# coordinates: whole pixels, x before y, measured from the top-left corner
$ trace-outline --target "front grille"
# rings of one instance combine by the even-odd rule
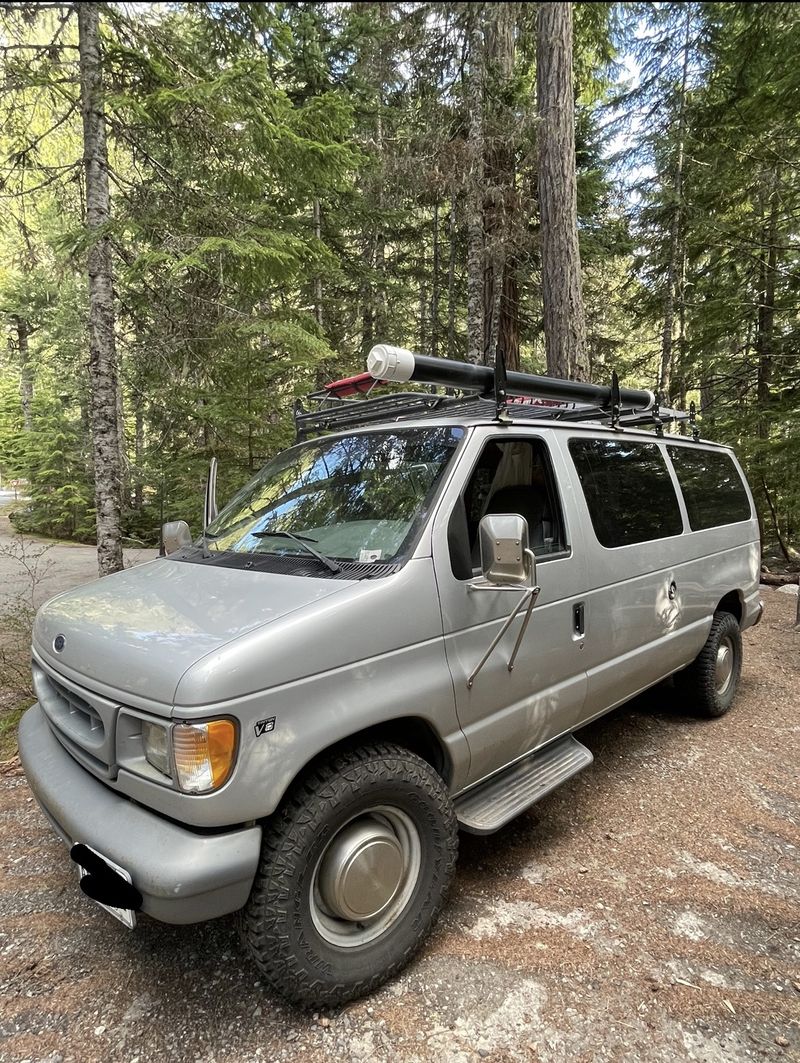
[[[115,751],[115,729],[118,705],[75,684],[34,660],[32,667],[35,693],[56,737],[75,758],[95,775],[110,778],[116,777]]]
[[[87,741],[91,742],[97,738],[102,738],[105,731],[102,719],[97,711],[86,700],[48,676],[48,681],[61,700],[65,703],[71,719],[78,730],[85,735]]]

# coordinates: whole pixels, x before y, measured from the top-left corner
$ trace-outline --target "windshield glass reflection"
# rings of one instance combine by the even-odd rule
[[[310,555],[315,552],[333,560],[367,563],[385,563],[399,560],[414,538],[443,473],[464,431],[460,428],[436,427],[372,432],[343,437],[324,438],[300,445],[277,456],[225,507],[205,532],[209,551]]]

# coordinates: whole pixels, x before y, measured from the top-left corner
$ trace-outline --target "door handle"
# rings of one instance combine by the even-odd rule
[[[573,610],[573,631],[574,635],[582,637],[585,633],[585,607],[583,602],[574,605]]]

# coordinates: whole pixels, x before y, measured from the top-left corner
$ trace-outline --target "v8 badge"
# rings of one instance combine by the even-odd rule
[[[263,720],[257,721],[254,726],[255,737],[260,737],[269,732],[273,731],[275,727],[276,719],[277,718],[274,717]]]

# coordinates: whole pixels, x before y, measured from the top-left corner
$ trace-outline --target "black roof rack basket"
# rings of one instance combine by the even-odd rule
[[[335,431],[378,423],[437,416],[466,416],[507,421],[538,419],[608,421],[612,427],[654,426],[659,433],[667,422],[688,419],[685,413],[661,407],[652,392],[620,387],[614,373],[611,386],[505,371],[500,351],[495,368],[414,354],[399,348],[378,345],[371,350],[368,362],[369,372],[332,382],[306,398],[314,407],[307,410],[300,399],[295,402],[294,413],[298,442],[315,433]],[[444,393],[420,390],[372,394],[378,386],[407,381],[446,388]]]

